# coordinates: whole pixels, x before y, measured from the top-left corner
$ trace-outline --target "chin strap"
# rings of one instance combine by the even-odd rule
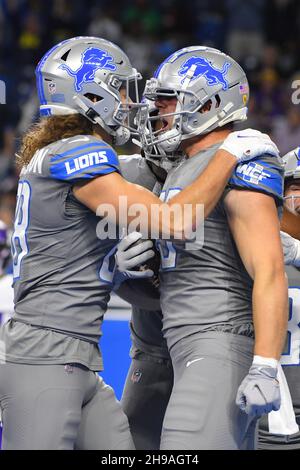
[[[84,113],[85,117],[91,121],[91,122],[99,124],[108,134],[112,136],[114,144],[120,146],[124,144],[129,140],[130,136],[130,131],[122,126],[118,126],[116,130],[112,129],[110,126],[106,125],[104,121],[99,114],[94,111],[93,109],[88,107],[79,96],[75,95],[73,99],[80,110],[81,109]]]

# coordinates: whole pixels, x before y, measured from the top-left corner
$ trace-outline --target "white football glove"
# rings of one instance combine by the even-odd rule
[[[279,382],[277,379],[278,365],[278,361],[274,359],[270,359],[259,356],[254,356],[253,362],[247,375],[242,382],[238,390],[236,398],[236,403],[242,411],[243,411],[248,415],[257,418],[272,411],[276,411],[280,408],[281,400]]]
[[[282,231],[280,233],[282,245],[283,246],[284,260],[286,265],[292,265],[296,267],[300,267],[300,241],[294,238],[288,234]]]
[[[142,234],[138,232],[133,232],[126,236],[119,242],[115,256],[116,264],[116,268],[118,272],[130,279],[150,278],[155,274],[151,269],[141,270],[133,270],[134,267],[144,264],[149,259],[151,258],[156,254],[152,248],[154,243],[150,240],[145,240],[138,244],[131,247],[131,245],[135,243],[142,238]]]
[[[238,163],[254,159],[255,158],[267,153],[275,156],[279,156],[279,151],[277,147],[267,134],[265,134],[253,129],[244,129],[246,130],[237,131],[230,133],[219,149],[225,150],[236,157]]]

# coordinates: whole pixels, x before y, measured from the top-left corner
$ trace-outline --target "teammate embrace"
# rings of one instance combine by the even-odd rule
[[[62,42],[45,54],[37,68],[37,82],[42,118],[24,137],[20,153],[21,170],[13,240],[15,308],[14,316],[2,327],[0,339],[4,345],[0,368],[0,403],[3,421],[3,449],[134,449],[129,424],[137,448],[156,448],[161,437],[161,449],[230,449],[253,448],[257,417],[280,407],[280,391],[277,379],[278,363],[286,336],[288,299],[278,217],[283,199],[283,170],[276,147],[266,135],[254,130],[232,132],[232,123],[246,118],[249,90],[244,72],[234,60],[217,50],[204,47],[191,47],[176,52],[163,62],[145,88],[145,101],[129,97],[130,84],[141,78],[121,49],[107,40],[89,37],[79,37]],[[164,367],[168,366],[167,391],[156,420],[149,419],[146,401],[145,423],[151,423],[148,429],[135,422],[136,410],[127,380],[123,403],[129,421],[112,391],[97,374],[103,365],[98,345],[102,320],[116,276],[115,257],[119,240],[100,233],[97,214],[103,216],[108,206],[114,208],[116,216],[108,216],[109,225],[130,224],[134,219],[131,207],[137,202],[145,208],[139,222],[145,238],[155,231],[159,234],[158,246],[161,254],[160,301],[152,284],[149,298],[156,297],[155,315],[147,313],[147,286],[141,292],[134,279],[121,286],[135,305],[133,313],[134,360],[149,361],[149,369],[161,365],[158,380],[164,380]],[[129,270],[153,254],[148,241],[129,249],[134,260],[125,257],[124,279],[142,276]],[[131,133],[139,135],[146,157],[118,158],[112,146],[125,144]],[[203,229],[198,219],[200,203],[204,214],[204,240],[186,240],[183,235]],[[188,205],[190,217],[164,219],[163,214],[179,207],[183,213]],[[143,329],[152,325],[154,341],[143,338]],[[145,386],[142,371],[133,385]],[[124,195],[127,199],[126,214],[121,212]],[[171,167],[166,180],[161,169]],[[171,361],[174,369],[174,382],[172,386]],[[160,314],[166,344],[161,333]],[[154,204],[159,208],[154,214],[151,209]],[[139,237],[134,235],[126,246]]]

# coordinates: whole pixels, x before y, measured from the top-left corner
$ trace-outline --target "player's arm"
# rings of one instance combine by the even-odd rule
[[[279,223],[275,201],[272,196],[256,192],[233,190],[227,196],[225,202],[230,227],[239,252],[247,271],[254,281],[253,290],[253,318],[255,334],[254,357],[249,372],[242,382],[237,392],[236,404],[249,415],[257,417],[279,409],[281,401],[279,383],[277,379],[278,369],[278,363],[283,347],[287,328],[288,298],[287,281],[284,269],[283,255],[279,232]]]
[[[73,189],[76,198],[96,213],[100,205],[108,204],[115,209],[113,217],[117,216],[117,222],[120,222],[119,218],[122,196],[127,198],[126,203],[128,208],[138,203],[145,209],[141,219],[141,225],[154,229],[161,237],[166,233],[173,237],[183,238],[194,230],[197,222],[198,204],[204,204],[204,217],[209,214],[216,204],[220,197],[228,180],[232,173],[238,161],[249,159],[266,151],[274,154],[274,146],[269,139],[256,131],[250,131],[257,134],[238,139],[237,133],[232,133],[224,142],[202,174],[188,187],[174,197],[167,203],[163,203],[149,191],[138,185],[127,182],[121,175],[115,172],[91,180],[79,185],[75,185]],[[174,216],[176,207],[180,207],[182,214],[185,204],[189,204],[191,208],[191,215],[190,220]],[[128,222],[135,218],[136,214],[132,215],[127,211]],[[150,211],[155,204],[159,210]],[[166,213],[170,213],[170,217],[165,217]]]
[[[279,229],[279,223],[275,201],[271,196],[257,192],[233,190],[226,197],[225,201],[229,224],[241,258],[249,274],[254,281],[253,290],[253,317],[255,332],[255,345],[254,354],[264,357],[279,359],[283,349],[287,327],[287,312],[288,298],[287,281],[285,273],[283,255]]]
[[[133,207],[134,204],[140,204],[145,210],[141,225],[154,228],[160,235],[166,232],[173,236],[176,234],[180,237],[192,230],[196,223],[197,208],[197,204],[204,204],[204,212],[206,217],[213,208],[220,197],[225,186],[236,164],[235,157],[229,154],[225,155],[225,151],[219,151],[207,169],[191,186],[184,190],[176,196],[168,203],[164,203],[148,190],[138,185],[128,182],[119,174],[115,172],[95,179],[83,185],[78,185],[74,187],[74,195],[81,202],[95,212],[97,212],[98,207],[105,204],[111,205],[115,210],[117,218],[117,222],[119,222],[119,210],[121,207],[121,197],[127,197],[126,202],[127,208]],[[192,227],[185,226],[186,221],[180,220],[180,218],[172,217],[172,211],[176,209],[176,204],[182,211],[185,204],[190,204],[192,209]],[[135,218],[137,214],[128,212],[127,216],[129,222]],[[167,218],[163,216],[167,213],[171,213],[171,217]],[[156,211],[151,210],[154,206],[158,207]],[[218,170],[222,167],[222,171]]]

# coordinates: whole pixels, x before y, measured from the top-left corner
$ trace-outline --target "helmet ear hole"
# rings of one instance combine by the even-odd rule
[[[101,97],[98,95],[90,93],[85,93],[87,94],[84,94],[85,97],[94,103],[103,100],[103,97]]]
[[[217,95],[216,93],[215,97],[216,103],[215,108],[219,108],[220,107],[221,99],[218,93]]]
[[[199,109],[199,113],[202,114],[203,114],[210,111],[212,107],[212,101],[210,98],[209,100],[205,102],[201,108]]]

